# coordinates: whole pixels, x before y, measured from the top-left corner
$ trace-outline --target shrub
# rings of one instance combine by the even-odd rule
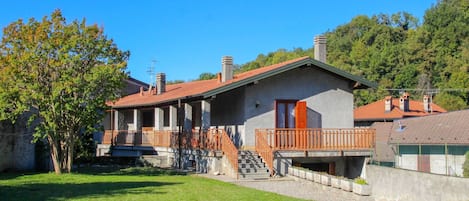
[[[467,153],[466,151],[465,157],[465,161],[463,165],[463,176],[465,177],[469,177],[469,150]]]
[[[358,184],[365,185],[367,185],[368,184],[365,179],[359,177],[354,180],[354,182]]]

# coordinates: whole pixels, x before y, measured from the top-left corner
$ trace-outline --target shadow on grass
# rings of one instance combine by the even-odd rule
[[[180,172],[170,169],[166,169],[147,167],[124,167],[112,166],[110,167],[84,167],[77,169],[74,173],[93,175],[134,175],[139,176],[137,175],[146,176],[159,176],[180,175],[187,175],[187,173],[185,172]]]
[[[25,184],[17,186],[4,186],[0,185],[0,194],[4,200],[61,200],[75,198],[95,199],[110,198],[111,195],[114,199],[114,200],[119,199],[119,195],[124,195],[131,194],[136,196],[140,194],[163,194],[165,193],[154,187],[159,187],[167,185],[176,185],[181,183],[171,182],[146,182],[99,182],[76,184],[65,183],[65,184],[50,183],[44,184],[45,183],[34,184]]]

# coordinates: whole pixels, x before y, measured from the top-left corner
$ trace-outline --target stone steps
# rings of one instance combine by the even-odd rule
[[[270,178],[270,174],[268,169],[258,154],[252,151],[239,151],[238,156],[238,169],[239,179],[255,180],[268,179]]]

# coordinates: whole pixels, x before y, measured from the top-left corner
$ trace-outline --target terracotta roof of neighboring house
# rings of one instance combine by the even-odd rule
[[[262,79],[273,76],[286,71],[302,66],[307,65],[312,67],[316,67],[335,74],[352,81],[359,83],[361,88],[376,87],[377,85],[360,77],[353,75],[341,70],[310,58],[311,57],[303,57],[265,67],[264,67],[235,75],[233,79],[222,83],[216,79],[196,81],[169,85],[166,86],[166,92],[158,95],[150,95],[149,92],[144,92],[143,96],[139,93],[129,95],[122,98],[110,105],[115,108],[120,108],[141,107],[162,104],[178,100],[179,99],[201,98],[205,98],[213,96]]]
[[[376,122],[371,125],[371,129],[372,128],[376,129],[376,140],[375,149],[374,160],[384,162],[394,162],[394,156],[393,145],[388,144],[390,132],[392,128],[393,124],[392,122]]]
[[[431,114],[424,111],[423,102],[413,100],[409,100],[409,110],[405,111],[401,110],[399,106],[399,98],[392,98],[392,107],[391,111],[387,112],[385,110],[385,98],[378,101],[359,107],[354,110],[354,121],[383,121],[385,120],[390,121],[396,119],[400,119],[408,117],[412,117],[425,116]],[[433,114],[443,113],[447,111],[436,104],[432,103],[431,102],[432,113]]]
[[[394,121],[392,128],[390,131],[390,143],[399,144],[469,144],[469,110],[461,110],[452,112],[444,113],[422,117],[411,118]]]

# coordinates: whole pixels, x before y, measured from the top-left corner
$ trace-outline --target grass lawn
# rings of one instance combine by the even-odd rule
[[[256,190],[193,175],[178,175],[173,172],[169,171],[150,168],[137,168],[117,169],[105,168],[98,169],[83,169],[71,174],[56,175],[52,173],[17,174],[9,173],[0,174],[0,200],[116,200],[120,201],[127,200],[219,200],[221,201],[236,200],[299,200],[296,199],[272,193]]]

